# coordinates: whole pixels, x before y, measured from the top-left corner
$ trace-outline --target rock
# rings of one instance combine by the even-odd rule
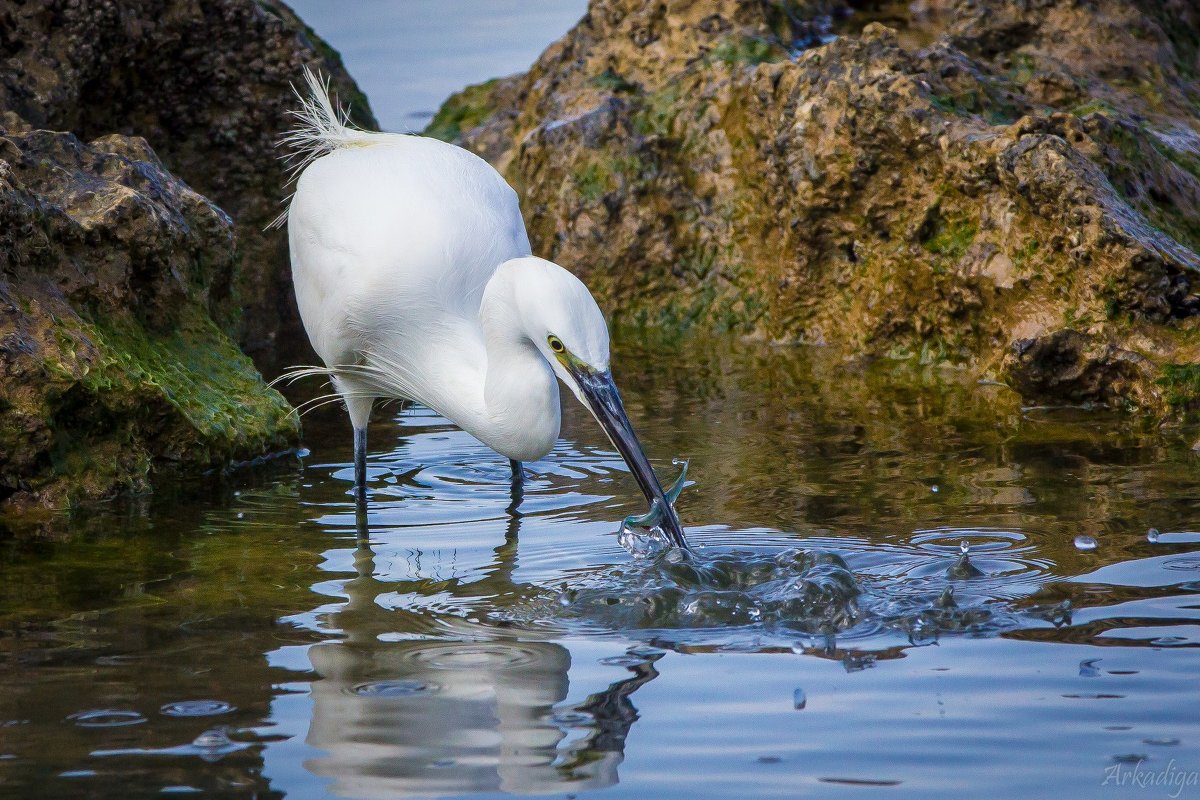
[[[284,233],[264,228],[281,210],[288,176],[275,146],[296,103],[292,86],[307,65],[331,76],[335,93],[361,126],[375,127],[368,105],[331,50],[280,1],[259,0],[89,2],[0,2],[0,375],[0,508],[63,507],[146,487],[161,473],[212,469],[287,448],[299,435],[295,414],[279,394],[266,386],[235,340],[270,364],[278,337],[303,341],[291,291]]]
[[[119,2],[79,2],[72,0],[0,3],[0,128],[19,131],[40,128],[72,132],[85,141],[115,133],[145,138],[169,170],[233,216],[240,257],[225,302],[227,329],[250,351],[268,363],[275,338],[302,337],[291,289],[284,232],[264,228],[281,211],[288,178],[275,144],[290,122],[289,112],[296,104],[292,88],[306,64],[330,76],[338,101],[350,107],[356,124],[377,127],[366,100],[342,67],[340,58],[279,0],[123,0]]]
[[[143,139],[112,134],[86,144],[69,132],[31,131],[0,136],[0,509],[8,511],[36,506],[64,507],[147,487],[152,472],[215,467],[288,447],[298,433],[295,414],[279,394],[265,385],[251,363],[213,320],[229,321],[237,262],[233,224],[226,214],[168,172]]]
[[[1097,403],[1166,415],[1200,410],[1200,201],[1200,129],[1192,110],[1200,101],[1200,13],[1183,1],[1057,3],[1046,0],[925,0],[919,3],[873,4],[872,12],[851,14],[842,2],[677,1],[650,5],[625,0],[594,0],[578,26],[545,52],[528,73],[481,86],[450,99],[431,129],[491,159],[519,190],[535,251],[577,271],[618,323],[720,329],[776,341],[830,345],[853,357],[889,357],[957,365],[1016,387],[1029,402]]]

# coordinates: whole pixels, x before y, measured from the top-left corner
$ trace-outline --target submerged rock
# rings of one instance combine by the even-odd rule
[[[1010,384],[1031,402],[1097,403],[1165,414],[1200,409],[1200,127],[1196,123],[1199,13],[1177,0],[1068,4],[965,0],[872,5],[870,15],[839,2],[763,3],[740,0],[644,4],[623,0],[593,0],[585,18],[524,74],[476,87],[448,100],[429,131],[455,139],[494,162],[519,189],[535,250],[578,271],[619,322],[727,330],[772,340],[835,345],[849,354],[956,364]]]
[[[249,360],[214,321],[226,313],[237,261],[230,217],[167,172],[142,139],[111,135],[86,144],[72,134],[36,131],[0,137],[0,507],[43,505],[58,507],[109,496],[124,489],[146,489],[152,469],[211,467],[286,447],[297,436],[296,416],[281,396],[265,385]]]

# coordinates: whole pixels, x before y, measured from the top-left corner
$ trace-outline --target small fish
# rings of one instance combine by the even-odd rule
[[[660,527],[668,518],[668,510],[656,499],[647,514],[640,516],[629,516],[624,521],[624,527],[631,528],[653,529]],[[664,498],[672,510],[675,502],[681,493],[685,485],[689,461],[684,461],[679,475],[671,487],[664,492]],[[686,550],[686,542],[684,546]]]

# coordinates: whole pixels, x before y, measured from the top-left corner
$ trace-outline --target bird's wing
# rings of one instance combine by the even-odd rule
[[[531,253],[515,193],[489,164],[465,150],[434,140],[414,136],[377,134],[377,143],[336,150],[313,161],[300,176],[287,219],[297,301],[313,346],[328,366],[356,363],[370,349],[402,355],[410,372],[421,373],[444,349],[464,355],[484,352],[477,317],[483,290],[499,263]],[[421,387],[398,375],[397,392],[426,403]]]

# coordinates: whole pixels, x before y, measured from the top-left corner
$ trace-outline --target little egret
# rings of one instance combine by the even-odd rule
[[[564,268],[532,255],[516,193],[490,165],[472,153],[445,142],[414,135],[368,132],[351,127],[346,114],[335,111],[322,80],[306,71],[309,94],[296,114],[299,124],[284,140],[298,159],[296,188],[285,215],[297,304],[311,344],[326,366],[292,369],[286,376],[327,375],[347,408],[354,431],[355,487],[361,499],[365,490],[367,426],[376,399],[404,398],[426,405],[511,460],[515,479],[521,476],[521,462],[548,455],[560,434],[560,409],[556,375],[593,414],[630,469],[650,505],[650,513],[629,523],[660,527],[675,546],[687,547],[673,502],[683,484],[683,475],[668,492],[663,490],[634,433],[609,370],[609,335],[603,315],[585,285]]]

